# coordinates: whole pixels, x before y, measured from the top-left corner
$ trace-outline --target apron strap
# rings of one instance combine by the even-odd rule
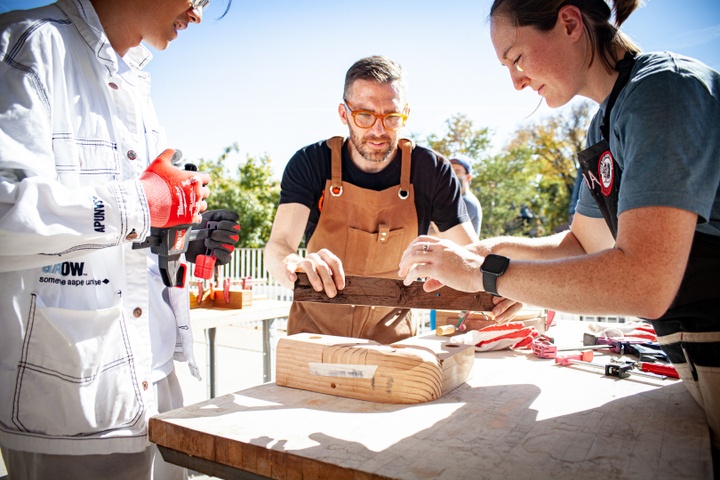
[[[334,136],[326,141],[326,143],[332,151],[331,168],[331,183],[330,194],[334,196],[338,196],[342,195],[342,147],[344,143],[344,138],[340,136]]]
[[[398,193],[399,198],[403,200],[409,198],[410,186],[411,160],[412,150],[414,147],[412,140],[404,138],[399,140],[398,144],[401,150],[401,172],[400,187]]]
[[[620,92],[629,81],[632,69],[635,63],[635,57],[629,52],[626,53],[623,59],[617,62],[615,70],[619,72],[619,76],[614,85],[609,98],[604,117],[603,122],[600,128],[604,139],[609,142],[609,136],[610,114]]]

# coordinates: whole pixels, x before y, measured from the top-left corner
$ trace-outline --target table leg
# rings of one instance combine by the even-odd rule
[[[270,337],[270,330],[275,319],[265,319],[262,323],[263,330],[262,334],[263,348],[262,346],[263,356],[263,382],[266,383],[271,381],[272,373],[272,355]]]
[[[207,368],[207,390],[209,399],[215,397],[216,387],[215,353],[215,347],[216,327],[211,327],[206,329],[205,330],[206,342],[207,348],[206,352]]]
[[[169,448],[158,445],[158,448],[163,458],[166,462],[181,466],[191,470],[207,474],[214,478],[218,478],[232,480],[270,480],[269,477],[259,475],[233,467],[197,457],[192,456]]]

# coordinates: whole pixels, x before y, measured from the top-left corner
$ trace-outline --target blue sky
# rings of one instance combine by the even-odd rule
[[[466,114],[477,127],[489,127],[495,134],[495,147],[499,149],[516,128],[555,112],[543,105],[531,118],[527,118],[539,101],[534,91],[515,92],[506,69],[500,65],[491,47],[486,19],[491,0],[367,0],[359,3],[342,0],[234,0],[228,15],[218,21],[225,0],[212,0],[201,25],[190,26],[163,52],[154,51],[155,59],[147,66],[153,77],[153,96],[161,121],[166,127],[170,146],[183,150],[189,160],[217,158],[227,146],[237,142],[242,152],[236,161],[251,155],[269,154],[277,177],[293,153],[303,146],[334,135],[347,134],[337,115],[346,70],[355,60],[368,55],[383,54],[401,63],[408,72],[410,116],[405,132],[422,136],[443,132],[444,121],[456,113]],[[645,51],[668,50],[692,56],[720,71],[720,2],[716,0],[648,0],[644,7],[636,11],[622,27]],[[38,0],[0,0],[0,11],[29,7],[51,3]]]

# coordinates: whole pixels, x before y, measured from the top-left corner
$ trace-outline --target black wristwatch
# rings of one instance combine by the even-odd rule
[[[490,254],[485,257],[484,263],[481,266],[481,270],[483,277],[483,286],[485,291],[499,297],[496,284],[497,278],[504,274],[508,267],[510,259],[501,255]]]

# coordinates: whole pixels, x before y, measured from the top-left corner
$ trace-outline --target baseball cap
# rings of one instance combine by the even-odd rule
[[[463,155],[458,155],[451,157],[450,164],[457,164],[463,166],[468,174],[472,173],[471,165],[473,160],[467,156]]]

